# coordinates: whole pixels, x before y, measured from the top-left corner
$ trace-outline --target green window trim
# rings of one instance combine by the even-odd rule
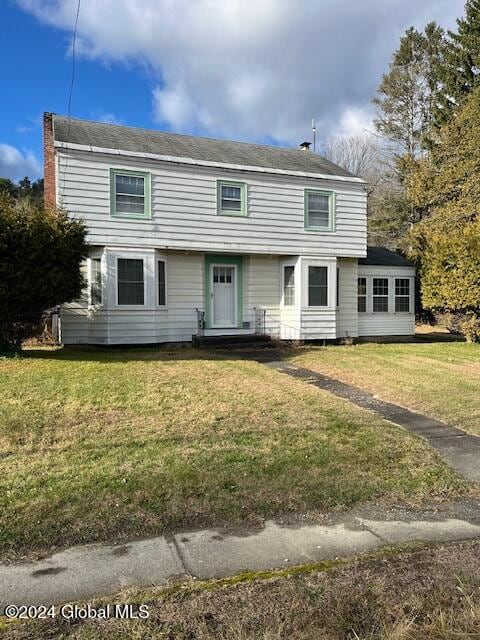
[[[232,265],[236,266],[237,274],[237,328],[243,328],[243,272],[242,268],[243,264],[243,257],[234,255],[230,256],[225,254],[219,255],[210,254],[205,256],[205,271],[204,275],[205,281],[205,324],[208,329],[212,328],[211,297],[211,266],[219,264]]]
[[[304,189],[304,228],[306,231],[323,232],[335,232],[335,192],[333,191],[314,189]],[[317,226],[309,224],[308,197],[309,194],[314,194],[326,196],[329,198],[329,222],[328,226]]]
[[[222,180],[217,180],[217,215],[233,216],[238,217],[244,217],[248,215],[247,200],[247,190],[245,182]],[[222,208],[222,186],[228,186],[239,187],[241,191],[241,206],[240,211],[226,210]]]
[[[130,170],[110,168],[110,213],[111,217],[126,219],[151,219],[151,174],[147,172],[134,171]],[[144,178],[144,214],[116,213],[116,175],[121,175]]]

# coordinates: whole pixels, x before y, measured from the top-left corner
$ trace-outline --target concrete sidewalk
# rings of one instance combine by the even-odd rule
[[[326,514],[321,524],[287,525],[277,522],[267,522],[261,530],[234,529],[207,529],[136,541],[118,545],[92,544],[66,550],[37,561],[18,564],[0,565],[0,615],[7,604],[23,605],[58,604],[74,600],[85,600],[95,596],[112,594],[128,587],[147,587],[164,583],[168,578],[188,576],[204,579],[230,576],[245,570],[265,570],[286,567],[340,557],[346,557],[368,552],[386,545],[414,541],[450,541],[480,537],[480,502],[471,500],[445,505],[431,505],[428,509],[414,510],[403,507],[387,510],[371,506],[358,508],[341,515]]]

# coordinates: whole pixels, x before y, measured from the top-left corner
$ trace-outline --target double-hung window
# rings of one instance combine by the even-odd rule
[[[218,181],[217,186],[217,213],[220,215],[231,215],[244,216],[247,214],[246,191],[246,187],[245,183],[228,181]]]
[[[395,278],[395,312],[410,312],[410,279],[406,278]]]
[[[365,313],[367,309],[367,279],[364,277],[358,277],[357,293],[358,305],[358,313]]]
[[[145,173],[111,169],[111,215],[114,216],[128,218],[150,218],[151,214],[151,197],[150,174]]]
[[[292,265],[285,265],[283,268],[283,287],[284,291],[283,302],[284,306],[295,306],[295,267]]]
[[[145,302],[144,262],[142,259],[130,259],[118,258],[117,263],[117,302],[119,306],[134,306],[138,305],[143,306]]]
[[[102,305],[103,299],[102,274],[101,263],[101,258],[89,258],[89,264],[90,268],[89,275],[89,305],[96,306]]]
[[[388,278],[373,278],[373,312],[382,313],[388,313],[389,309],[389,303],[388,305],[389,297],[389,282]]]
[[[165,260],[158,260],[157,266],[158,288],[158,306],[166,306],[166,265]]]
[[[328,267],[324,266],[308,266],[308,306],[312,307],[323,306],[328,306]]]
[[[334,228],[334,210],[335,206],[334,197],[334,192],[328,191],[311,190],[307,189],[305,192],[305,230],[332,231]]]

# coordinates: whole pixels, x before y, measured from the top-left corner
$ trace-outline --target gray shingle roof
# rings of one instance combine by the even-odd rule
[[[359,259],[359,264],[363,265],[380,266],[414,267],[415,265],[398,253],[392,251],[384,247],[368,246],[367,249],[367,257]]]
[[[320,173],[334,176],[353,177],[349,172],[313,152],[304,150],[221,140],[109,124],[72,118],[68,124],[69,117],[54,115],[54,136],[56,141],[60,141],[126,151],[164,155],[187,158],[199,161],[205,161],[311,173]]]

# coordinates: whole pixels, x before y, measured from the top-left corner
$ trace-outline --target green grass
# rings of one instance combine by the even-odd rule
[[[170,351],[149,350],[104,352],[95,350],[26,351],[23,358],[0,359],[0,555],[12,557],[83,542],[144,536],[168,530],[236,522],[261,523],[264,518],[287,514],[314,516],[320,512],[371,500],[418,502],[425,498],[446,498],[470,491],[468,485],[457,477],[425,444],[397,428],[333,396],[256,363],[232,359],[217,359],[192,350],[181,349]]]
[[[415,344],[363,344],[352,346],[334,346],[314,348],[307,347],[296,350],[290,354],[292,360],[299,365],[327,374],[366,389],[387,400],[427,414],[476,434],[480,434],[480,345],[453,342],[449,343]]]

